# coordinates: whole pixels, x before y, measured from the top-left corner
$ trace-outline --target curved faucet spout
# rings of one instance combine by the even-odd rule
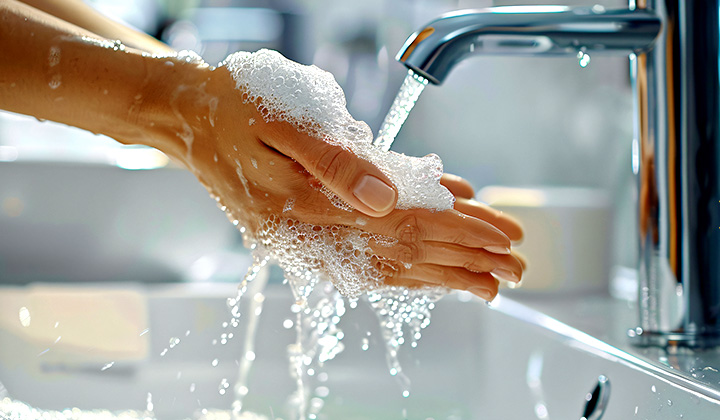
[[[410,36],[397,56],[397,60],[435,84],[441,84],[452,68],[461,61],[474,54],[515,55],[576,54],[580,52],[617,52],[629,54],[648,50],[661,30],[661,19],[646,10],[621,10],[605,11],[603,7],[583,8],[570,8],[562,6],[506,6],[483,9],[460,11],[444,15],[431,22],[423,29]]]

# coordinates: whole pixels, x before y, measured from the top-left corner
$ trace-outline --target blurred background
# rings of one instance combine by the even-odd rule
[[[634,215],[634,183],[630,166],[632,130],[632,102],[627,57],[593,56],[589,65],[582,69],[574,57],[539,58],[477,57],[461,63],[442,86],[428,86],[392,147],[397,152],[418,156],[436,152],[443,160],[446,171],[466,177],[480,192],[480,197],[527,220],[528,237],[523,245],[531,261],[538,287],[554,290],[607,290],[610,277],[635,264]],[[0,252],[0,280],[4,283],[126,281],[155,282],[198,281],[239,281],[250,258],[237,233],[190,174],[169,166],[163,155],[145,148],[127,147],[83,131],[3,112],[0,116]],[[332,73],[345,92],[350,113],[377,131],[407,71],[393,58],[410,34],[442,13],[458,9],[545,2],[501,0],[137,0],[127,1],[96,0],[89,2],[105,13],[160,38],[174,48],[195,50],[210,64],[218,63],[234,51],[273,48],[299,63],[314,64]],[[608,9],[628,7],[624,1],[571,0],[552,3],[579,6],[601,5]]]
[[[113,140],[56,124],[0,111],[0,313],[0,378],[13,397],[44,409],[68,407],[121,409],[154,406],[158,418],[175,419],[204,407],[230,407],[222,383],[236,383],[238,355],[245,354],[246,324],[234,331],[239,338],[225,346],[216,344],[227,332],[228,310],[224,300],[233,295],[251,260],[239,234],[191,173],[173,166],[162,154],[149,148],[121,146]],[[628,57],[594,56],[584,69],[574,57],[537,58],[475,57],[458,65],[442,86],[427,86],[392,148],[408,155],[439,154],[447,171],[469,179],[482,199],[522,219],[527,237],[518,249],[527,255],[530,265],[521,289],[504,292],[551,298],[544,307],[567,308],[566,294],[607,294],[632,299],[636,252],[634,180],[631,170],[632,109]],[[235,51],[272,48],[301,63],[314,64],[332,73],[346,94],[349,111],[356,119],[366,121],[376,133],[408,70],[393,59],[409,35],[440,14],[457,9],[536,3],[528,0],[125,0],[89,1],[101,11],[162,39],[176,49],[193,49],[214,65]],[[570,346],[550,347],[546,334],[532,335],[530,329],[493,311],[479,311],[466,294],[447,297],[433,314],[433,324],[416,353],[423,363],[405,363],[417,397],[405,406],[394,379],[385,374],[385,353],[373,315],[364,307],[348,313],[347,356],[340,358],[328,405],[344,413],[330,418],[347,418],[354,401],[369,401],[389,418],[409,407],[411,418],[479,418],[528,418],[539,415],[539,376],[546,350],[545,372],[559,372],[558,409],[577,414],[573,391],[579,404],[599,371],[567,356]],[[265,290],[270,303],[260,319],[255,382],[251,387],[259,412],[281,408],[295,385],[287,374],[286,349],[293,336],[290,292],[282,286]],[[556,4],[625,8],[625,1],[552,0]],[[596,326],[582,300],[582,309],[571,314],[586,325]],[[621,311],[602,312],[623,332],[628,325],[615,319]],[[266,274],[272,284],[283,281],[278,267]],[[651,403],[661,397],[653,384]],[[370,352],[360,348],[370,338]],[[512,404],[497,403],[512,395]]]

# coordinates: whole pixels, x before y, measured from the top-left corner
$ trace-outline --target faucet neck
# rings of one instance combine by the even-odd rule
[[[655,14],[643,9],[606,11],[603,7],[583,8],[570,8],[562,6],[506,6],[493,8],[461,11],[444,15],[430,23],[410,37],[397,56],[398,60],[433,83],[440,84],[456,64],[474,54],[515,55],[575,55],[579,52],[619,52],[623,54],[638,53],[649,49],[660,29],[660,21]]]

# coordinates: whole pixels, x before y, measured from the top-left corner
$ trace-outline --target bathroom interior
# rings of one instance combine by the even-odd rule
[[[296,309],[281,269],[268,263],[242,296],[241,315],[233,319],[229,305],[253,260],[240,235],[194,177],[151,148],[125,146],[81,130],[5,112],[0,113],[0,251],[0,420],[16,419],[2,409],[21,404],[28,418],[291,419],[708,419],[720,416],[720,352],[712,339],[654,341],[643,334],[638,208],[636,101],[629,53],[477,54],[456,64],[440,85],[427,85],[391,149],[414,157],[436,152],[443,160],[445,171],[467,178],[477,191],[477,198],[519,218],[526,234],[517,248],[529,261],[521,288],[503,288],[491,305],[465,292],[452,292],[438,301],[416,347],[402,346],[397,357],[403,374],[393,374],[379,320],[366,299],[344,302],[337,315],[334,349],[305,382],[306,398],[300,402],[288,355],[296,337]],[[377,132],[409,69],[395,58],[411,35],[442,14],[458,10],[508,6],[506,14],[542,11],[524,6],[547,4],[541,0],[137,0],[121,2],[98,0],[88,2],[105,13],[162,39],[177,50],[195,50],[209,63],[219,63],[231,52],[271,48],[300,63],[313,64],[332,73],[346,94],[348,111]],[[552,3],[598,13],[629,8],[627,1],[571,0]],[[662,320],[681,317],[668,305],[662,308]],[[335,293],[329,284],[316,289],[317,299]],[[711,290],[720,294],[720,277]],[[680,287],[671,291],[680,300]]]

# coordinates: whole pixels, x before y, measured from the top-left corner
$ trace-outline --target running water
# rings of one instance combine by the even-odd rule
[[[427,79],[417,74],[412,70],[408,70],[408,73],[402,84],[396,97],[383,123],[373,144],[384,151],[389,151],[397,135],[417,101],[420,95],[428,83]]]

